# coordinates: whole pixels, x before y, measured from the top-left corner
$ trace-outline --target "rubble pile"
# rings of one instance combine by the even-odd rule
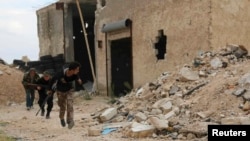
[[[89,127],[88,134],[91,136],[96,136],[101,134],[108,129],[114,129],[108,131],[117,131],[122,133],[124,137],[142,138],[147,137],[186,140],[207,140],[207,126],[214,124],[250,124],[250,119],[247,115],[250,108],[250,72],[247,70],[242,70],[239,66],[243,63],[249,62],[246,49],[240,45],[228,45],[216,52],[205,52],[196,57],[190,65],[185,65],[177,72],[164,72],[157,79],[131,91],[130,93],[123,97],[121,97],[112,105],[99,110],[95,113],[91,113],[92,119],[86,119],[85,121]]]

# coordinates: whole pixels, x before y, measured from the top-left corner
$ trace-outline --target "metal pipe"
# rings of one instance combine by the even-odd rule
[[[125,28],[129,27],[131,24],[131,20],[129,19],[125,19],[115,22],[107,24],[104,25],[102,29],[102,32],[109,32]]]

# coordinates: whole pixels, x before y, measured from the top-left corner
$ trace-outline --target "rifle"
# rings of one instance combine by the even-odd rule
[[[45,107],[44,106],[49,98],[49,96],[50,98],[52,94],[48,94],[44,100],[41,106],[37,112],[36,115],[36,117],[41,110],[41,107]]]
[[[34,87],[34,89],[38,86],[42,87],[46,89],[50,88],[49,87],[49,85],[36,84],[30,83],[28,83],[25,85],[32,86],[33,89]]]

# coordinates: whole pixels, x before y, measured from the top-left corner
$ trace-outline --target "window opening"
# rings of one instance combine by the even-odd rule
[[[157,41],[154,45],[154,46],[156,50],[156,56],[158,60],[164,59],[165,57],[166,51],[167,41],[167,37],[168,36],[164,35],[164,31],[163,30],[159,30],[158,32],[158,36],[156,37]]]

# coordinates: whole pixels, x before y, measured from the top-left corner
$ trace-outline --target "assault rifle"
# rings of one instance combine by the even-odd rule
[[[36,84],[30,83],[25,84],[32,87],[30,88],[36,89],[38,85],[39,86],[43,88],[48,89],[49,89],[49,85]]]
[[[42,107],[44,107],[47,101],[53,94],[52,92],[52,94],[48,94],[44,100],[41,106]],[[36,114],[37,117],[38,113],[42,110],[41,109],[40,107]]]

